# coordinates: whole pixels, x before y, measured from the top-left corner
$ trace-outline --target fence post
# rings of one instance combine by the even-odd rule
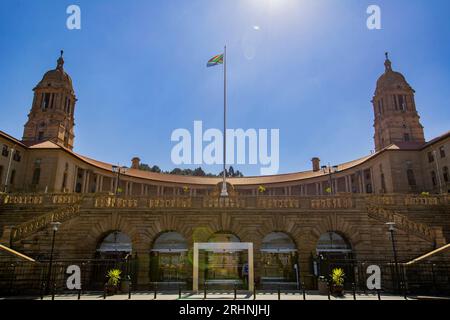
[[[380,291],[382,290],[378,289],[377,288],[377,292],[378,300],[381,300],[381,295]]]
[[[207,292],[206,281],[204,281],[204,299],[207,299]]]
[[[234,300],[238,299],[237,298],[237,287],[236,289],[237,286],[235,282],[234,287]]]
[[[332,283],[328,282],[328,300],[331,300],[331,284]]]
[[[303,300],[306,300],[306,295],[305,286],[304,282],[302,282],[302,286],[303,296]]]
[[[132,283],[131,280],[129,286],[128,299],[130,300],[131,299],[132,291]]]
[[[42,280],[41,287],[41,300],[45,299],[44,298],[46,288],[44,287],[46,287],[46,283],[43,281]]]
[[[154,283],[154,300],[158,299],[157,298],[157,283]]]
[[[256,282],[254,282],[253,293],[253,300],[256,300],[257,291],[256,288]]]
[[[278,287],[278,300],[281,300],[281,290],[279,284]]]
[[[56,286],[56,282],[53,282],[52,295],[52,301],[55,300]]]
[[[355,283],[352,283],[353,297],[355,301],[356,299],[356,287]]]
[[[78,291],[77,301],[78,300],[82,299],[81,298],[81,293],[82,289],[80,288]]]
[[[107,291],[107,284],[104,285],[103,299],[106,299]]]

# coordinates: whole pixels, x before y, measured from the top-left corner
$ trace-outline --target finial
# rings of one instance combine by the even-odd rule
[[[64,52],[62,49],[60,52],[60,56],[58,60],[57,61],[57,69],[63,69],[64,63],[64,61],[63,56]]]
[[[391,71],[392,71],[392,64],[390,60],[389,59],[389,53],[387,52],[385,52],[386,59],[385,64],[386,72]]]

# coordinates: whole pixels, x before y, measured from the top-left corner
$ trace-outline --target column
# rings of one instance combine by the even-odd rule
[[[254,255],[253,257],[254,252],[253,247],[253,243],[249,243],[248,246],[249,246],[248,249],[248,273],[249,291],[252,292],[253,292],[254,288]]]
[[[198,287],[199,275],[198,270],[199,254],[199,250],[198,243],[194,243],[193,254],[193,290],[194,292],[198,292]]]

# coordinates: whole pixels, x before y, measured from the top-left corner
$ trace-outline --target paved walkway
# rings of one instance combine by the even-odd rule
[[[153,300],[182,300],[186,301],[193,300],[205,300],[203,293],[193,294],[195,293],[183,293],[180,299],[178,294],[162,293],[158,293],[156,299],[154,298],[154,293],[144,292],[134,292],[132,295],[130,300],[145,300],[149,301]],[[118,294],[104,298],[102,293],[85,293],[81,296],[81,300],[129,300],[128,294]],[[212,293],[207,295],[207,300],[234,300],[234,293]],[[261,293],[257,295],[256,300],[263,301],[278,300],[278,293]],[[300,293],[282,293],[280,296],[280,300],[303,300],[303,295]],[[306,300],[328,300],[328,296],[320,295],[314,292],[306,293]],[[78,294],[59,294],[54,297],[55,300],[78,300]],[[378,296],[375,294],[356,294],[356,300],[378,300]],[[237,293],[237,300],[242,301],[242,300],[253,301],[254,299],[253,295],[244,293]],[[381,296],[381,300],[405,300],[404,296],[398,296],[383,294]],[[350,301],[354,300],[353,294],[347,294],[343,297],[337,297],[331,296],[330,300]],[[14,297],[6,299],[27,299],[40,300],[40,297]],[[51,300],[52,296],[45,296],[43,300]],[[416,300],[418,297],[408,297],[408,300]]]

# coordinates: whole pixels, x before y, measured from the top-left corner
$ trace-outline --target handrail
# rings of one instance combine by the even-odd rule
[[[15,256],[30,262],[36,262],[36,260],[32,259],[32,258],[25,255],[17,251],[5,246],[0,244],[0,250],[6,251],[7,252]]]
[[[421,256],[406,263],[404,265],[409,266],[407,265],[412,265],[419,262],[423,260],[431,257],[446,250],[446,249],[450,249],[450,244],[447,244],[443,246],[428,253]]]

